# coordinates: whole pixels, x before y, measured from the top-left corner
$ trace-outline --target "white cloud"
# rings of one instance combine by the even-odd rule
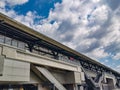
[[[27,0],[5,0],[8,4],[12,6],[15,5],[20,5],[25,3],[29,1]]]
[[[13,10],[5,11],[7,10],[1,9],[0,9],[2,12],[3,13],[6,15],[10,16],[9,17],[13,18],[18,21],[24,24],[25,25],[29,26],[30,27],[34,26],[33,25],[35,16],[34,15],[34,11],[33,13],[30,11],[27,12],[26,16],[22,15],[17,15],[15,11]],[[36,17],[37,17],[37,16],[36,15]]]
[[[113,68],[113,69],[117,71],[118,72],[120,72],[120,65],[117,66]]]
[[[113,59],[118,60],[120,60],[120,53],[117,53],[113,58]]]
[[[119,26],[120,20],[120,7],[113,11],[112,10],[107,4],[100,0],[70,0],[72,1],[67,0],[63,0],[62,3],[59,3],[55,4],[55,9],[51,9],[49,14],[48,18],[43,20],[36,24],[35,23],[34,19],[38,17],[34,12],[28,11],[25,16],[23,15],[17,15],[15,11],[14,10],[6,11],[5,7],[3,10],[3,8],[6,4],[2,0],[2,4],[0,4],[0,11],[20,22],[21,22],[26,25],[33,28],[38,31],[54,39],[59,41],[64,44],[72,48],[93,58],[98,59],[110,56],[116,55],[113,59],[115,59],[119,57],[120,49],[120,38],[119,40],[120,32],[120,24]],[[11,5],[19,5],[28,2],[28,0],[5,0]],[[52,22],[53,21],[52,25],[50,22]]]
[[[58,21],[69,20],[72,22],[70,23],[76,24],[81,23],[81,19],[80,21],[81,18],[83,23],[88,21],[86,20],[87,18],[87,13],[88,15],[91,11],[93,7],[94,9],[94,5],[90,3],[91,4],[87,3],[84,3],[83,5],[83,1],[77,0],[73,0],[69,1],[67,0],[63,0],[62,4],[57,3],[56,5],[55,3],[55,9],[50,11],[49,18],[49,20],[54,19]],[[85,10],[85,7],[90,7],[90,8]]]
[[[86,54],[87,55],[95,59],[98,59],[103,58],[108,56],[108,53],[105,52],[104,49],[97,48],[95,49],[91,52]]]
[[[5,2],[4,1],[0,1],[0,8],[4,8],[5,6]]]
[[[120,33],[119,32],[119,24],[120,20],[119,19],[118,20],[119,16],[117,17],[115,16],[118,11],[117,9],[114,14],[114,10],[113,12],[110,7],[101,1],[100,0],[94,1],[96,0],[89,1],[91,0],[73,0],[70,2],[67,0],[63,0],[63,1],[60,5],[58,2],[55,6],[55,9],[50,11],[48,19],[48,23],[49,22],[53,20],[56,21],[57,25],[57,28],[54,28],[54,31],[52,36],[57,40],[62,42],[62,43],[75,49],[82,53],[83,53],[91,57],[97,58],[98,59],[103,58],[109,56],[109,53],[113,51],[110,51],[106,50],[107,47],[116,42],[120,41],[119,37],[118,37]],[[59,33],[59,38],[54,37],[54,35],[57,33],[55,32]],[[51,36],[51,34],[47,33],[48,36]],[[45,25],[43,24],[42,26],[44,27]],[[45,31],[48,32],[49,32],[49,30]],[[51,24],[50,25],[51,27]],[[115,26],[117,27],[114,27]]]
[[[109,60],[105,60],[106,63],[110,61]]]
[[[100,1],[100,0],[91,0],[95,3],[101,2]]]
[[[115,68],[120,68],[120,65],[119,65]]]
[[[48,36],[57,40],[58,40],[59,36],[58,32],[56,30],[58,27],[59,26],[58,23],[54,22],[56,23],[52,24],[52,25],[46,22],[45,24],[41,25],[34,25],[33,28],[38,31],[46,35],[50,35]],[[55,38],[55,37],[56,37],[57,38]]]
[[[100,6],[94,10],[91,14],[91,17],[88,19],[92,22],[94,22],[94,24],[97,23],[100,25],[100,24],[104,24],[102,23],[104,22],[108,19],[109,9],[106,5],[102,5]]]

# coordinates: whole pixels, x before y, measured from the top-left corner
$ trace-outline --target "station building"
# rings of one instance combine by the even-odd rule
[[[96,61],[72,49],[48,37],[24,25],[1,13],[0,14],[0,90],[120,90],[120,73]]]

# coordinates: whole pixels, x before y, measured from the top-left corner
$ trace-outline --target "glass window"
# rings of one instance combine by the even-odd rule
[[[25,43],[20,41],[18,41],[18,48],[25,49]]]
[[[0,35],[0,43],[4,43],[4,36],[2,35]]]
[[[14,39],[12,41],[12,46],[13,46],[17,47],[18,45],[18,41]]]
[[[5,37],[5,44],[11,45],[11,38],[7,37]]]
[[[34,49],[31,51],[36,54],[38,54],[38,51]]]

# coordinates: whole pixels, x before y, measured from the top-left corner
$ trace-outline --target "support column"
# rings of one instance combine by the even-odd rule
[[[101,82],[100,89],[101,90],[103,90],[103,86]]]
[[[76,84],[75,83],[74,90],[85,90],[84,87],[84,86]]]
[[[75,90],[80,90],[77,88],[79,88],[77,84],[75,84],[74,89]]]
[[[84,88],[85,87],[82,86],[78,87],[78,90],[84,90]]]

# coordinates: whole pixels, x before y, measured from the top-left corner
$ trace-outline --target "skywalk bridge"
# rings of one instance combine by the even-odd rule
[[[84,55],[64,45],[38,32],[37,32],[30,28],[0,13],[0,90],[10,90],[8,89],[17,90],[21,89],[26,90],[119,90],[120,86],[120,73]]]

